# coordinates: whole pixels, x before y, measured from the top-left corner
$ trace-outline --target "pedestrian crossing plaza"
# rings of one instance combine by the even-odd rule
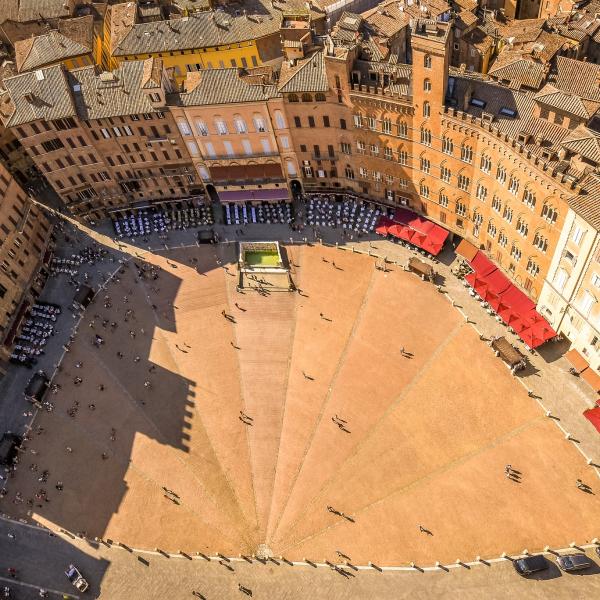
[[[40,411],[2,507],[4,513],[75,533],[121,542],[133,548],[183,552],[339,561],[340,552],[356,564],[400,565],[468,560],[589,540],[598,534],[600,503],[596,494],[583,492],[574,482],[590,478],[585,460],[447,297],[435,285],[393,264],[382,270],[371,256],[319,245],[281,244],[293,290],[239,288],[239,248],[231,242],[131,255],[84,313],[53,382],[51,412]]]

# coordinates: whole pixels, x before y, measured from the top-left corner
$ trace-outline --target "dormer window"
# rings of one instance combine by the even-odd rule
[[[507,107],[502,107],[499,112],[499,114],[507,117],[514,118],[517,116],[517,112],[514,110]]]
[[[527,135],[523,133],[519,134],[518,133],[517,139],[520,144],[526,144],[527,142]]]

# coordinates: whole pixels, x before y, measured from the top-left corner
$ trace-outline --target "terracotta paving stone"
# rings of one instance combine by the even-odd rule
[[[288,249],[294,280],[303,293],[273,292],[267,296],[237,291],[236,248],[234,244],[172,250],[135,259],[135,263],[160,266],[159,278],[139,280],[132,261],[89,307],[56,379],[62,388],[52,397],[54,412],[41,412],[35,423],[47,429],[28,444],[39,453],[24,455],[11,488],[30,498],[43,486],[51,500],[40,507],[12,503],[12,495],[0,501],[2,511],[93,536],[116,539],[136,548],[254,554],[262,543],[291,559],[336,559],[335,550],[347,552],[357,564],[451,561],[588,540],[598,535],[600,500],[575,488],[577,477],[589,482],[589,470],[580,454],[447,300],[435,287],[396,267],[388,274],[375,270],[372,257],[316,246],[294,246]],[[507,462],[522,472],[522,483],[510,482],[503,474]],[[354,523],[326,511],[328,504],[354,518]],[[347,421],[347,433],[331,422],[335,414]],[[106,342],[99,350],[91,343],[98,332]],[[163,486],[175,492],[178,505],[165,497]],[[240,410],[254,419],[251,426],[240,422]],[[47,484],[37,481],[42,469],[50,470]],[[119,321],[116,330],[102,324],[103,319]],[[103,308],[105,294],[113,301],[110,309]],[[432,536],[419,532],[419,523],[432,531]],[[235,317],[235,324],[223,318],[222,310]],[[55,491],[55,481],[63,481],[64,491]],[[75,376],[84,378],[80,386],[72,384]],[[403,346],[412,358],[400,355]],[[66,413],[76,407],[75,419]]]
[[[298,511],[303,512],[312,496],[352,453],[365,434],[383,417],[435,351],[451,329],[460,326],[460,321],[455,312],[449,311],[446,299],[418,279],[399,272],[387,273],[376,272],[351,340],[333,386],[329,393],[325,414],[316,427],[310,447],[297,480],[293,497],[281,519],[279,535],[285,538],[287,528],[298,516]],[[410,301],[421,289],[427,293],[431,321],[436,327],[423,328],[422,304]],[[330,420],[335,414],[348,421],[349,434],[340,431]],[[401,346],[415,355],[410,359],[400,357]],[[278,544],[282,538],[275,536],[275,540]]]
[[[242,384],[243,411],[253,419],[252,425],[245,425],[238,421],[238,426],[247,432],[259,530],[263,540],[270,511],[288,377],[294,333],[296,296],[288,292],[274,292],[265,297],[255,293],[238,294],[231,288],[231,306],[237,301],[246,311],[235,311],[236,324],[232,342],[241,349],[236,350]],[[229,287],[234,288],[235,283],[231,282]]]
[[[307,252],[302,254],[300,276],[307,274],[300,286],[307,297],[301,297],[298,303],[298,313],[285,407],[285,413],[277,466],[277,478],[273,495],[270,526],[266,539],[271,539],[309,447],[315,427],[321,418],[329,387],[337,373],[339,362],[351,338],[353,326],[363,303],[364,296],[372,277],[372,261],[364,257],[340,257],[338,252],[323,247],[320,252]],[[335,315],[335,328],[323,321],[319,314],[322,310]],[[336,270],[331,263],[335,258],[342,271]],[[327,257],[328,263],[323,262],[322,257]],[[304,373],[313,379],[306,379]]]

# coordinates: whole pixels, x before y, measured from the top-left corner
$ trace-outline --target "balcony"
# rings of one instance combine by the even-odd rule
[[[250,155],[246,154],[226,154],[203,157],[204,162],[208,165],[217,165],[217,163],[230,164],[234,162],[239,165],[256,164],[262,164],[275,162],[279,162],[280,157],[279,152],[263,152],[261,153],[255,153]]]
[[[317,161],[334,161],[338,160],[339,157],[337,153],[329,154],[330,153],[322,154],[318,154],[318,155],[313,153],[311,156],[311,159]]]
[[[349,95],[356,98],[378,96],[390,98],[393,98],[406,104],[407,108],[410,108],[410,113],[413,113],[412,104],[412,98],[393,91],[388,87],[384,87],[377,85],[371,85],[360,83],[351,83],[350,88]]]

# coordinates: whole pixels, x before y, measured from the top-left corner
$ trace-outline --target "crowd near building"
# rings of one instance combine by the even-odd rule
[[[477,0],[348,0],[344,1],[252,0],[246,2],[169,0],[117,2],[8,0],[0,30],[5,58],[1,71],[0,114],[4,127],[0,141],[2,199],[0,208],[0,340],[4,350],[12,335],[11,326],[39,291],[50,238],[48,223],[23,190],[32,177],[53,189],[67,212],[82,220],[123,219],[147,208],[228,206],[227,215],[256,213],[251,206],[337,197],[370,204],[370,214],[392,215],[399,209],[411,211],[447,230],[455,246],[462,238],[484,253],[510,280],[530,297],[553,328],[568,338],[594,369],[600,367],[600,2]]]

